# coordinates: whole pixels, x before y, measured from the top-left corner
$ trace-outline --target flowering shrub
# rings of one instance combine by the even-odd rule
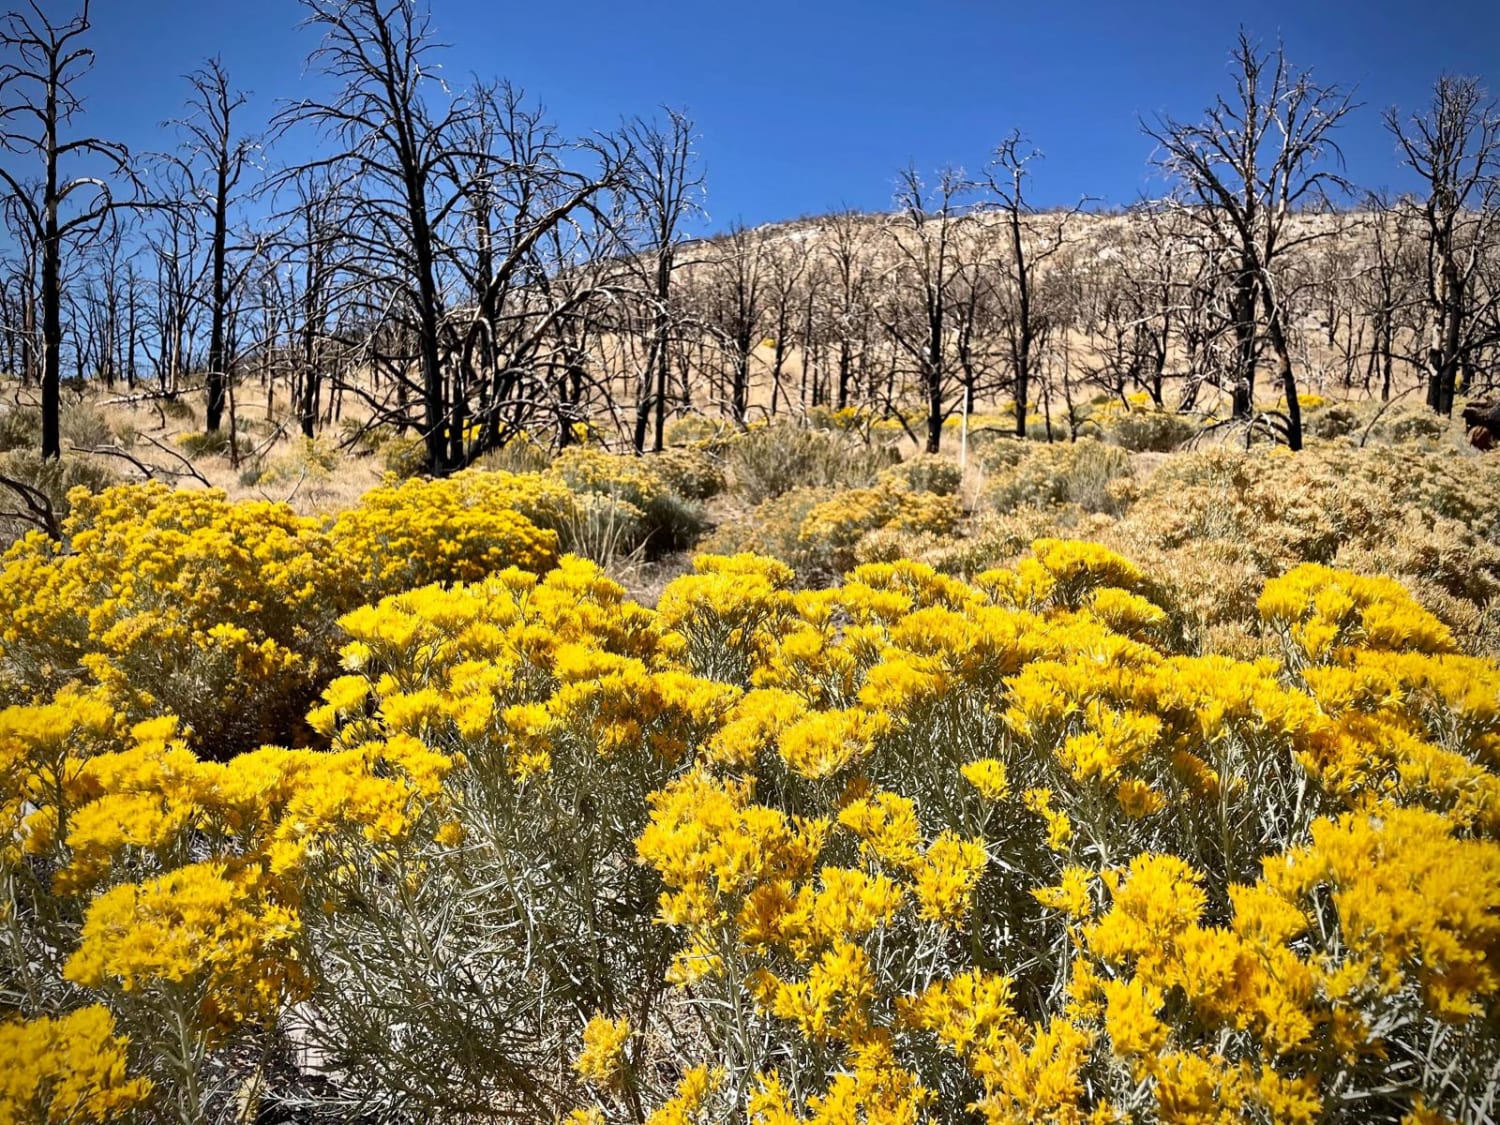
[[[1111,488],[1111,483],[1131,475],[1130,458],[1124,450],[1089,439],[1056,443],[1007,441],[988,446],[983,453],[990,476],[985,487],[984,498],[993,509],[1002,513],[1024,506],[1076,504],[1088,511],[1117,512],[1126,506],[1120,494]]]
[[[716,460],[700,448],[673,446],[653,456],[649,463],[670,490],[679,496],[691,500],[707,500],[723,491],[726,486],[725,477]]]
[[[33,436],[37,431],[38,421],[26,433],[25,446],[8,449],[0,448],[0,474],[19,481],[37,490],[46,497],[58,519],[65,519],[70,509],[69,498],[77,488],[87,493],[96,493],[118,483],[121,478],[116,468],[103,462],[110,460],[102,456],[77,455],[64,460],[40,457],[39,451],[32,449]],[[20,512],[8,507],[0,513],[0,550],[4,550],[37,527]],[[4,415],[0,415],[0,447],[5,446]]]
[[[1459,677],[1480,675],[1471,730],[1487,729],[1500,697],[1494,664],[1448,669],[1436,623],[1393,586],[1320,571],[1266,591],[1268,622],[1342,584],[1378,627],[1342,635],[1349,660],[1377,663],[1400,647],[1405,680],[1446,684],[1450,702],[1380,688],[1331,712],[1333,684],[1303,687],[1294,670],[1215,657],[1171,657],[1140,641],[1165,615],[1139,594],[1144,575],[1096,546],[1038,542],[1034,559],[965,586],[910,564],[860,569],[837,591],[792,595],[795,614],[776,616],[742,698],[702,767],[653,797],[652,822],[637,846],[666,883],[661,920],[685,935],[673,978],[719,1018],[704,1057],[725,1071],[711,1098],[719,1113],[744,1105],[755,1121],[833,1121],[846,1112],[935,1121],[970,1103],[995,1122],[1116,1114],[1178,1120],[1221,1110],[1274,1120],[1311,1120],[1331,1111],[1330,1090],[1360,1119],[1447,1111],[1462,1119],[1487,1102],[1482,1081],[1447,1085],[1443,1069],[1415,1068],[1393,1089],[1390,1053],[1418,1058],[1456,1022],[1493,1016],[1497,989],[1483,971],[1495,938],[1486,907],[1439,891],[1441,906],[1404,908],[1394,889],[1437,885],[1428,863],[1450,865],[1442,879],[1494,885],[1493,807],[1494,779],[1479,741],[1456,744],[1433,717],[1461,713]],[[1332,747],[1365,745],[1380,710],[1407,737],[1390,750],[1388,786],[1352,786],[1330,766]],[[1495,1044],[1482,1034],[1462,1038],[1481,1071]]]
[[[614,523],[622,525],[622,548],[627,552],[641,546],[657,553],[688,546],[702,533],[704,521],[701,511],[683,494],[674,490],[668,480],[674,464],[685,488],[712,491],[712,482],[700,475],[689,480],[687,467],[681,464],[680,451],[674,451],[671,457],[647,458],[609,453],[596,448],[576,446],[565,449],[546,474],[581,497],[599,497]],[[663,462],[664,470],[657,469],[657,462]]]
[[[1314,447],[1295,457],[1254,455],[1224,449],[1182,454],[1163,464],[1146,481],[1133,483],[1134,501],[1105,539],[1143,562],[1171,592],[1172,603],[1202,626],[1233,619],[1251,620],[1260,583],[1308,561],[1373,575],[1388,575],[1407,582],[1427,606],[1474,639],[1485,630],[1481,614],[1500,594],[1500,475],[1470,457],[1403,447],[1348,451]]]
[[[442,581],[474,581],[511,565],[539,572],[556,564],[558,549],[557,528],[565,522],[574,504],[568,490],[538,475],[472,471],[437,480],[414,480],[370,490],[357,506],[338,515],[328,532],[334,550],[354,568],[366,598]]]
[[[145,1078],[126,1078],[125,1040],[114,1034],[114,1020],[107,1009],[93,1004],[54,1020],[44,1016],[24,1022],[0,1022],[0,1058],[7,1063],[0,1081],[0,1121],[99,1122],[115,1120],[145,1100],[152,1086]]]
[[[955,495],[924,490],[893,470],[872,487],[840,490],[801,488],[759,504],[746,523],[724,528],[708,543],[711,549],[725,551],[753,551],[771,554],[789,562],[805,577],[839,574],[855,566],[866,537],[883,532],[895,534],[925,534],[935,537],[954,535],[965,514]],[[939,488],[948,482],[941,473],[918,470],[913,479],[931,478]]]
[[[68,1062],[86,1088],[71,1096],[78,1104],[127,1104],[153,1089],[184,1120],[203,1120],[211,1058],[247,1048],[264,1052],[284,1011],[310,991],[301,911],[327,905],[351,845],[364,845],[366,861],[384,856],[430,821],[449,762],[412,739],[373,740],[336,753],[266,748],[221,764],[202,761],[187,748],[172,717],[148,720],[124,732],[111,709],[90,698],[67,698],[51,705],[14,707],[0,713],[0,779],[9,847],[0,855],[5,917],[26,922],[12,929],[3,947],[7,978],[40,1036],[44,1018],[82,1023],[96,1007],[76,1008],[81,991],[129,1030],[133,1079],[125,1082],[125,1036],[98,1046],[95,1062]],[[89,1025],[99,1035],[114,1025],[100,1018]]]
[[[1130,452],[1167,452],[1175,449],[1199,432],[1199,424],[1191,417],[1163,409],[1136,408],[1120,411],[1108,417],[1103,424],[1103,431],[1108,441]]]
[[[859,434],[841,429],[827,430],[801,427],[793,423],[784,422],[752,427],[737,435],[726,450],[726,462],[735,491],[748,503],[759,504],[802,488],[863,487],[872,484],[878,473],[895,459],[891,453],[862,439]]]
[[[918,492],[924,492],[947,496],[957,493],[962,477],[961,471],[955,462],[936,455],[920,454],[882,471],[877,480],[883,485]]]
[[[259,502],[229,503],[220,491],[182,492],[149,484],[114,487],[92,497],[77,491],[59,543],[35,532],[15,545],[0,562],[0,699],[16,702],[44,699],[63,684],[81,680],[98,686],[104,699],[131,722],[160,714],[174,714],[191,726],[201,747],[219,757],[293,729],[332,655],[334,618],[354,597],[353,573],[318,521],[298,516],[285,506]]]
[[[0,783],[0,1044],[0,1116],[100,1121],[128,1113],[193,1121],[278,1112],[278,1100],[342,1116],[680,1122],[1474,1121],[1492,1117],[1500,1041],[1500,669],[1396,580],[1347,572],[1313,518],[1288,528],[1310,558],[1243,576],[1242,645],[1218,649],[1156,567],[1097,542],[1034,536],[1018,560],[956,577],[904,557],[855,566],[829,589],[797,588],[807,558],[853,564],[871,532],[950,538],[962,514],[928,468],[850,491],[810,490],[778,497],[794,557],[703,556],[647,610],[590,561],[558,554],[557,535],[585,495],[647,511],[660,481],[642,463],[581,449],[548,474],[481,474],[387,486],[329,525],[211,494],[119,489],[76,505],[63,550],[30,538],[6,556]],[[1251,514],[1295,477],[1211,453],[1116,494],[1150,507],[1155,489],[1185,492],[1185,523],[1156,532],[1246,545],[1280,559]],[[261,712],[300,693],[314,749],[264,745],[217,763],[194,751],[226,706]],[[1348,475],[1487,537],[1494,519],[1436,458],[1396,481],[1372,465]],[[150,645],[170,659],[261,647],[276,663],[194,672],[197,696],[143,662]],[[1385,535],[1374,501],[1345,514],[1349,534]],[[1027,523],[1009,516],[994,538],[1008,552]],[[1209,482],[1244,478],[1214,505]]]

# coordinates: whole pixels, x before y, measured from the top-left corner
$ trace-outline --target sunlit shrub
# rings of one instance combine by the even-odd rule
[[[18,449],[0,454],[0,473],[39,491],[51,506],[54,517],[61,522],[70,512],[70,497],[74,489],[82,489],[89,493],[96,493],[121,482],[119,472],[103,458],[75,455],[59,459],[41,459],[39,451]],[[30,510],[7,486],[0,486],[0,550],[8,546],[36,527],[35,523],[21,517],[19,513]]]
[[[486,449],[473,465],[473,469],[520,474],[544,473],[551,464],[552,452],[550,445],[530,432],[523,430],[511,434],[498,446]],[[587,436],[586,428],[582,436]]]
[[[340,559],[353,568],[366,598],[440,581],[472,581],[513,565],[541,573],[556,563],[559,537],[551,526],[539,526],[521,512],[532,511],[552,525],[561,523],[572,508],[572,496],[541,478],[515,474],[470,472],[436,480],[414,480],[370,490],[356,506],[339,514],[328,530],[329,539]]]
[[[0,692],[13,702],[43,698],[65,683],[80,680],[96,684],[133,721],[165,713],[178,716],[191,726],[205,752],[219,757],[266,739],[290,737],[333,652],[333,619],[352,601],[354,572],[321,525],[280,505],[259,502],[229,503],[220,491],[183,492],[150,484],[114,487],[91,497],[75,490],[61,542],[54,543],[35,531],[4,555],[0,587]]]
[[[994,510],[1003,513],[1022,507],[1074,504],[1090,512],[1116,512],[1124,506],[1119,494],[1111,489],[1111,483],[1130,475],[1130,456],[1122,450],[1087,438],[1073,443],[1000,443],[985,452],[991,475],[985,486],[984,499]]]
[[[796,488],[757,504],[745,519],[726,522],[704,541],[703,549],[714,554],[754,553],[779,559],[798,569],[806,570],[813,561],[804,556],[800,535],[803,522],[814,508],[833,499],[838,494],[831,488]]]
[[[957,493],[963,475],[955,462],[937,455],[919,454],[909,459],[882,471],[877,480],[888,487],[902,488],[915,492],[924,492],[947,496]]]
[[[71,404],[59,413],[59,433],[64,449],[69,451],[86,450],[113,445],[116,437],[110,418],[104,411],[88,403]],[[39,445],[40,426],[34,432],[36,440]]]
[[[1175,449],[1199,432],[1200,427],[1194,419],[1177,413],[1163,410],[1134,409],[1119,412],[1108,419],[1103,428],[1106,440],[1130,452],[1167,452]]]
[[[6,404],[5,408],[0,410],[0,453],[40,447],[41,423],[41,411],[35,407]]]
[[[1253,597],[1260,581],[1308,561],[1404,579],[1436,608],[1444,598],[1466,600],[1471,608],[1456,615],[1470,616],[1500,592],[1496,548],[1500,543],[1500,477],[1480,461],[1451,452],[1385,447],[1358,450],[1316,446],[1293,457],[1215,450],[1177,455],[1131,485],[1131,504],[1107,539],[1146,561],[1167,586],[1177,586],[1176,602],[1196,605],[1191,614],[1202,623],[1253,616]]]
[[[163,415],[176,421],[190,423],[194,422],[197,416],[197,412],[191,402],[179,392],[173,392],[162,397],[157,402]]]
[[[664,443],[670,447],[686,447],[699,446],[707,448],[721,447],[735,433],[735,427],[729,423],[692,413],[680,415],[668,421],[664,430]]]
[[[696,541],[706,526],[705,516],[694,502],[675,492],[655,463],[657,459],[609,453],[589,447],[569,447],[554,461],[546,476],[565,485],[576,494],[590,494],[608,498],[615,503],[617,512],[633,511],[639,514],[638,524],[625,538],[628,551],[642,546],[650,553],[659,553],[684,547]]]
[[[1428,409],[1419,406],[1397,407],[1385,415],[1375,424],[1375,435],[1393,442],[1436,442],[1446,436],[1449,430],[1450,421]]]
[[[259,466],[251,466],[241,477],[241,484],[264,487],[287,486],[298,488],[305,485],[312,491],[327,483],[342,463],[343,456],[337,444],[325,438],[302,438],[294,440],[287,449]]]
[[[650,463],[668,488],[679,496],[689,500],[707,500],[723,491],[726,485],[725,476],[715,459],[699,448],[672,447],[652,456]]]
[[[199,458],[213,456],[225,456],[229,453],[231,441],[231,431],[227,426],[218,430],[184,433],[177,436],[176,443],[189,458]]]
[[[1347,407],[1334,405],[1325,408],[1309,419],[1305,419],[1304,423],[1309,433],[1318,438],[1330,440],[1350,434],[1361,428],[1361,422],[1355,411]]]
[[[860,487],[871,484],[880,470],[895,460],[887,451],[839,431],[810,429],[784,422],[751,429],[737,436],[727,449],[726,462],[735,491],[749,503],[757,504],[799,488],[843,486]]]
[[[1499,482],[1474,460],[1393,447],[1376,456],[1185,454],[1127,481],[1121,449],[1000,443],[988,465],[1021,500],[970,524],[933,463],[847,487],[788,490],[719,535],[774,546],[783,557],[703,556],[647,610],[589,561],[558,555],[558,531],[593,507],[647,523],[676,492],[646,460],[579,450],[548,474],[465,473],[443,481],[385,485],[330,525],[211,494],[122,489],[78,501],[63,550],[32,536],[6,556],[0,666],[12,707],[0,711],[0,929],[9,1052],[36,1061],[0,1079],[0,1111],[23,1100],[87,1121],[123,1112],[193,1121],[292,1111],[333,1117],[755,1123],[1140,1120],[1483,1121],[1491,1111],[1500,1001],[1500,672],[1394,577],[1338,569],[1345,557],[1377,569],[1422,568],[1476,597],[1482,580],[1459,581],[1463,549],[1484,569],[1500,523]],[[260,748],[214,764],[197,724],[270,711],[312,691],[311,749]],[[280,663],[193,673],[199,695],[163,689],[162,660],[242,655],[251,644]],[[1047,534],[1061,518],[1088,540]],[[910,558],[916,548],[962,578]]]
[[[384,471],[404,480],[420,476],[430,469],[431,463],[425,441],[419,436],[399,436],[386,439],[379,447],[380,462]]]
[[[926,534],[935,540],[955,533],[965,514],[956,496],[916,490],[907,480],[885,477],[874,487],[859,489],[797,489],[759,504],[745,522],[723,528],[708,543],[711,550],[730,553],[746,551],[773,555],[790,563],[805,580],[840,574],[859,562],[859,547],[867,536],[884,531],[896,534]]]

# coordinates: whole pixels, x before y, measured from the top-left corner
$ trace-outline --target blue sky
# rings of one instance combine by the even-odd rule
[[[1152,144],[1139,133],[1138,118],[1162,111],[1193,118],[1228,84],[1227,60],[1240,21],[1266,44],[1282,38],[1290,59],[1323,80],[1353,86],[1363,106],[1340,132],[1350,175],[1364,186],[1408,187],[1379,116],[1386,106],[1418,107],[1441,71],[1478,74],[1500,89],[1500,3],[1483,0],[1306,0],[1246,6],[1169,1],[1002,4],[995,0],[770,0],[734,4],[672,0],[575,0],[567,4],[486,0],[431,0],[449,79],[507,77],[541,100],[564,132],[582,134],[663,104],[685,107],[696,121],[706,173],[709,229],[790,218],[846,205],[871,210],[889,207],[896,172],[912,160],[923,171],[951,163],[977,170],[1003,134],[1019,126],[1047,156],[1034,178],[1037,202],[1064,205],[1085,194],[1117,206],[1161,188],[1147,167]],[[97,67],[86,86],[90,129],[148,151],[171,146],[160,124],[181,112],[186,73],[211,54],[220,54],[234,83],[254,93],[245,121],[264,121],[278,102],[318,88],[303,59],[315,40],[295,0],[93,0]],[[50,11],[68,12],[73,0],[40,0]]]

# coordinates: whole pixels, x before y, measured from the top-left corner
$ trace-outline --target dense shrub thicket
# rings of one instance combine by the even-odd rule
[[[541,473],[469,472],[441,481],[391,481],[333,519],[149,484],[74,495],[60,543],[35,532],[0,561],[0,1007],[0,1120],[488,1119],[685,1122],[1474,1122],[1494,1119],[1500,1043],[1500,667],[1489,654],[1500,480],[1480,462],[1413,445],[1275,456],[1203,449],[1151,465],[1095,441],[1050,449],[1001,440],[978,487],[941,461],[851,465],[859,479],[739,488],[733,438],[718,435],[659,464],[579,449]],[[647,608],[580,550],[664,551],[699,534],[703,502],[726,488],[755,514],[720,527],[719,542],[758,534],[770,554],[704,553]]]

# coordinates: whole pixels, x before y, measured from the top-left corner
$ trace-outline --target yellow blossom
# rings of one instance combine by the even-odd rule
[[[614,1088],[621,1084],[627,1063],[623,1053],[633,1031],[625,1018],[613,1019],[597,1013],[587,1023],[582,1034],[582,1046],[573,1063],[574,1070],[587,1081],[602,1088]]]

